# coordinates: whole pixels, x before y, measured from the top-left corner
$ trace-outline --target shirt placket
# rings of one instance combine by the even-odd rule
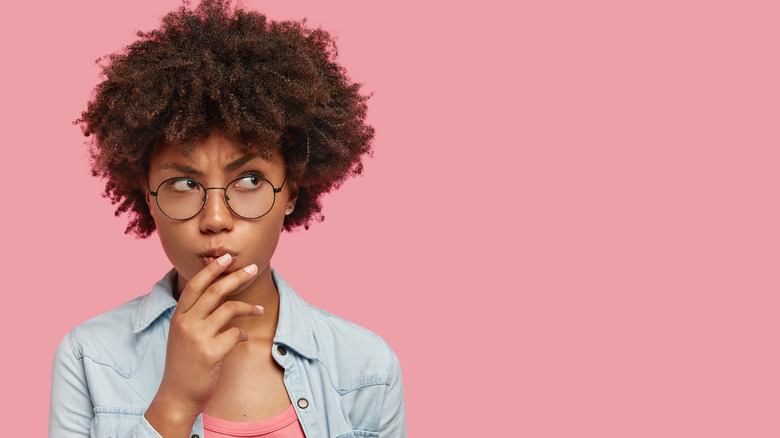
[[[321,427],[319,419],[318,410],[322,408],[313,399],[313,394],[309,386],[302,377],[301,370],[300,358],[293,352],[288,351],[283,345],[275,344],[273,349],[272,354],[277,363],[284,368],[284,383],[304,432],[307,437],[313,437],[326,436]]]

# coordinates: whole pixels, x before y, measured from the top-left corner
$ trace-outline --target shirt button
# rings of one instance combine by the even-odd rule
[[[278,346],[277,349],[278,354],[282,355],[283,356],[287,354],[286,349],[282,346]]]
[[[192,437],[190,438],[200,438],[198,434],[194,434],[190,436]]]
[[[298,407],[302,409],[306,409],[309,405],[309,404],[308,400],[304,398],[300,398],[297,402]]]

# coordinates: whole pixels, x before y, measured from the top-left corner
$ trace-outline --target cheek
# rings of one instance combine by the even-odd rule
[[[262,269],[269,264],[275,252],[280,235],[282,221],[275,217],[265,217],[261,219],[272,219],[259,224],[252,224],[243,230],[237,230],[241,236],[245,236],[242,240],[241,248],[244,256],[241,261],[245,266],[251,263],[256,263]]]
[[[187,239],[181,235],[181,230],[177,229],[179,227],[172,227],[165,223],[157,223],[157,230],[161,245],[167,257],[174,266],[178,270],[183,274],[188,270],[186,266],[182,266],[186,255],[193,251],[186,246]]]
[[[277,226],[276,221],[269,221],[261,227],[254,227],[243,234],[247,236],[244,245],[246,249],[258,254],[268,255],[273,254],[279,239],[280,230]]]

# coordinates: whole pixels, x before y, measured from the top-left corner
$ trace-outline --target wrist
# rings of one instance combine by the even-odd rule
[[[197,418],[200,412],[158,392],[143,416],[146,420],[161,436],[166,438],[181,437],[189,437],[191,429]]]

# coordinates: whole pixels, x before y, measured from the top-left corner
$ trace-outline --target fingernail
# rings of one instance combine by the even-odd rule
[[[253,274],[257,272],[258,269],[256,265],[255,264],[251,264],[251,265],[245,267],[244,270],[246,272],[249,274]]]
[[[228,253],[227,253],[217,259],[218,263],[221,265],[225,265],[230,261],[231,257],[232,256]]]
[[[262,312],[264,311],[264,308],[262,306],[258,305],[255,306]]]

